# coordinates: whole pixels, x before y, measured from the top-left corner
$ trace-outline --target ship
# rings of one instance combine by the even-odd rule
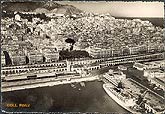
[[[140,112],[138,112],[138,105],[136,104],[134,99],[130,98],[125,98],[127,97],[121,94],[121,93],[116,91],[117,90],[116,86],[112,85],[114,84],[109,83],[105,83],[104,85],[103,83],[103,88],[108,95],[118,104],[131,113],[136,114],[140,114]],[[116,87],[116,90],[115,89]]]

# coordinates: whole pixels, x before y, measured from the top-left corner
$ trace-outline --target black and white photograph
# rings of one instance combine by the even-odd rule
[[[5,1],[1,1],[1,111],[6,114],[17,113],[38,113],[47,114],[52,113],[65,114],[69,113],[74,114],[84,114],[88,113],[95,114],[163,114],[165,113],[165,57],[165,39],[164,16],[164,2],[158,1],[69,1],[42,0],[38,1],[28,0],[9,0]]]

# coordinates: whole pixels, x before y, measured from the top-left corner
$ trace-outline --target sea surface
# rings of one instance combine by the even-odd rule
[[[149,21],[155,26],[160,26],[158,27],[164,28],[165,26],[164,24],[165,22],[164,18],[155,18],[141,17],[114,17],[117,19],[129,19],[130,20],[135,19],[139,19],[143,21]]]
[[[120,106],[107,95],[102,87],[103,82],[96,81],[92,81],[94,82],[85,82],[85,87],[83,87],[78,83],[74,83],[74,86],[70,84],[64,85],[60,85],[51,87],[47,87],[31,89],[16,91],[3,93],[2,95],[3,109],[6,111],[13,112],[17,111],[20,112],[26,112],[24,111],[33,112],[97,112],[102,113],[109,112],[128,113],[127,111]],[[22,103],[26,103],[31,105],[30,108],[6,108],[6,106],[4,106],[8,103],[15,103],[17,104]]]

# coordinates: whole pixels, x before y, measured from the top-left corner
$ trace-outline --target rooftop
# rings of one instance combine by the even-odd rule
[[[135,63],[134,66],[140,68],[144,68],[144,65],[140,63]]]
[[[165,77],[161,78],[154,78],[153,80],[160,84],[161,85],[165,87],[165,80],[164,82],[165,78]]]

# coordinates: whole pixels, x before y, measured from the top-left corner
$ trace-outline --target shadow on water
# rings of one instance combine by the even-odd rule
[[[81,87],[80,84],[75,84],[76,89],[70,86],[72,85],[61,85],[57,86],[40,88],[34,89],[23,90],[19,91],[9,92],[3,93],[3,104],[10,103],[17,103],[15,104],[23,103],[27,103],[31,104],[31,108],[6,108],[4,107],[2,108],[8,111],[30,111],[55,112],[98,112],[102,113],[109,112],[127,112],[109,97],[104,91],[102,87],[102,82],[94,81],[95,82],[91,82],[85,83],[85,87]]]

